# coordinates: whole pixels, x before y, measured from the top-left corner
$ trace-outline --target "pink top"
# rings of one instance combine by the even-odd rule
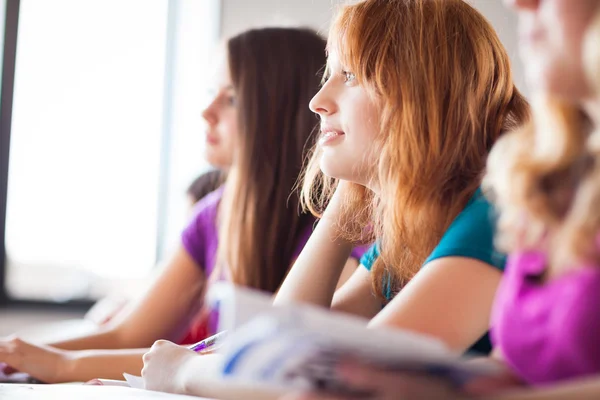
[[[509,257],[503,279],[497,293],[492,316],[491,338],[494,346],[500,349],[510,367],[526,382],[533,385],[539,385],[592,375],[600,374],[600,265],[576,265],[563,275],[545,282],[540,282],[538,278],[546,268],[546,254],[532,251],[513,254]]]

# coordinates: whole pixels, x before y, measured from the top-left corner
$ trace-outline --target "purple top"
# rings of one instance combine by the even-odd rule
[[[182,244],[192,258],[204,271],[206,276],[210,276],[215,266],[218,244],[218,235],[216,222],[218,206],[222,197],[224,188],[221,187],[200,200],[195,207],[192,220],[182,234]],[[311,235],[313,227],[311,223],[299,236],[297,246],[289,263],[298,256]],[[366,250],[366,247],[356,247],[352,253],[352,258],[360,259]]]
[[[497,293],[491,320],[492,324],[491,335],[494,346],[499,348],[509,366],[527,383],[537,385],[586,376],[600,374],[600,347],[598,341],[600,337],[600,265],[578,265],[563,275],[545,282],[540,282],[536,279],[546,269],[546,257],[543,252],[530,252],[513,254],[509,258],[503,279]]]

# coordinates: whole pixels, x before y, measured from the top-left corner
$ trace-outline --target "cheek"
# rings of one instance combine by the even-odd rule
[[[360,137],[360,141],[363,145],[372,143],[380,134],[380,121],[381,115],[378,109],[372,104],[368,102],[363,102],[355,111],[355,125],[358,129],[356,130]]]
[[[235,139],[238,133],[238,128],[237,117],[236,115],[232,115],[225,119],[222,133],[223,137],[223,142],[227,144],[228,148],[234,145],[236,141]]]

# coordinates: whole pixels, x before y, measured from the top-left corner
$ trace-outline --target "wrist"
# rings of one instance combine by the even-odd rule
[[[313,234],[321,240],[326,240],[334,245],[341,252],[346,252],[350,254],[354,246],[352,242],[344,237],[341,233],[338,226],[338,220],[335,218],[329,218],[331,217],[323,215],[325,216],[319,221]]]
[[[66,382],[77,381],[75,374],[78,369],[77,365],[80,358],[79,355],[80,352],[76,351],[62,350],[58,350],[58,361],[55,367],[55,382]]]
[[[185,357],[175,368],[173,379],[175,388],[175,393],[180,394],[190,394],[193,390],[191,386],[194,380],[194,376],[197,375],[194,361],[202,357],[196,354],[191,354]]]
[[[192,354],[183,361],[178,369],[176,374],[178,393],[190,395],[211,397],[216,397],[210,389],[210,385],[206,386],[206,382],[210,382],[220,375],[220,371],[222,370],[223,358],[222,354],[209,354],[205,355]]]

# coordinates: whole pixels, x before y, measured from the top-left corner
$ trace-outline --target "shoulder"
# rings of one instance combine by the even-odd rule
[[[214,191],[208,194],[197,202],[193,209],[192,216],[193,214],[192,220],[196,220],[205,218],[208,216],[212,217],[217,215],[216,214],[218,207],[223,195],[224,187],[222,186]]]
[[[217,222],[217,211],[223,192],[222,187],[210,193],[197,202],[193,211],[192,217],[182,234],[182,244],[185,249],[197,264],[205,268],[212,269],[211,255],[215,253],[218,241]]]
[[[185,243],[186,240],[197,242],[201,236],[211,237],[216,235],[217,226],[216,228],[218,207],[223,194],[223,187],[220,188],[210,193],[197,202],[192,212],[192,216],[187,225],[183,234]]]
[[[500,269],[504,269],[506,259],[505,255],[495,250],[494,241],[496,217],[493,207],[480,190],[477,190],[469,202],[448,228],[442,237],[439,243],[427,259],[425,264],[437,259],[445,257],[466,257],[482,261]]]
[[[208,224],[213,225],[216,223],[217,213],[223,194],[224,187],[223,186],[205,196],[197,202],[192,211],[192,216],[188,226],[192,225],[197,227]]]

